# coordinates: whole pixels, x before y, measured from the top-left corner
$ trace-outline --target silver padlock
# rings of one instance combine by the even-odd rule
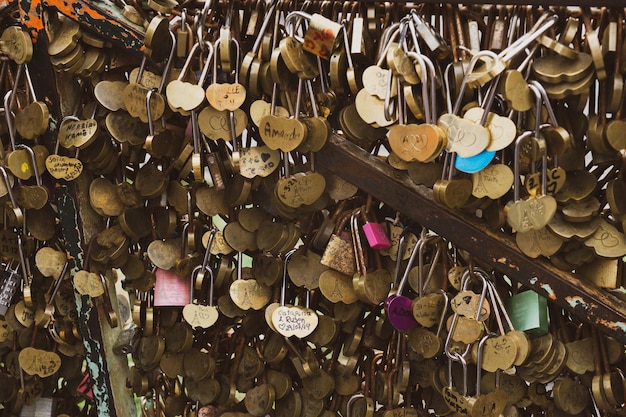
[[[30,405],[25,405],[23,406],[19,415],[21,417],[46,417],[56,415],[56,398],[51,398],[41,397],[36,400],[34,404]]]
[[[132,327],[124,329],[121,331],[115,344],[113,347],[113,353],[121,355],[125,355],[134,353],[141,334],[140,328],[136,326],[132,326]]]

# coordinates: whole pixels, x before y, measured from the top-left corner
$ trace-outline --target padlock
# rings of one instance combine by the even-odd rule
[[[468,375],[467,362],[463,354],[457,352],[451,353],[449,350],[447,345],[445,349],[445,352],[448,357],[448,385],[442,388],[442,395],[445,402],[450,409],[460,415],[470,415],[471,406],[468,395]],[[463,383],[461,391],[454,387],[452,372],[452,362],[454,361],[460,362],[463,368]]]
[[[388,250],[391,246],[391,242],[383,225],[379,223],[370,221],[369,218],[373,216],[370,210],[372,199],[370,194],[367,201],[365,210],[362,211],[362,215],[364,222],[362,229],[370,247],[375,250]]]
[[[477,375],[475,395],[467,399],[470,405],[469,413],[470,417],[495,417],[500,416],[506,405],[506,394],[503,390],[499,389],[499,382],[497,377],[496,389],[487,394],[481,394],[481,388],[483,353],[485,342],[492,337],[497,337],[493,334],[487,334],[482,338],[478,344],[478,351],[476,363]]]
[[[391,279],[389,272],[383,268],[380,255],[378,251],[373,251],[374,265],[369,265],[369,272],[367,262],[358,225],[357,219],[360,215],[362,208],[358,208],[351,213],[351,227],[353,248],[355,260],[355,272],[352,277],[352,287],[357,297],[362,301],[373,305],[377,305],[384,301],[389,294]]]
[[[4,265],[6,269],[1,269],[0,273],[3,279],[0,289],[0,317],[4,317],[8,309],[13,302],[13,299],[19,287],[21,279],[21,275],[17,273],[17,271],[11,269],[9,264]],[[22,241],[18,234],[18,242]]]
[[[516,294],[509,299],[507,305],[507,310],[511,320],[516,329],[527,333],[535,337],[548,334],[548,316],[547,299],[532,291],[528,290]]]
[[[346,212],[339,220],[336,227],[327,244],[320,262],[324,265],[332,269],[350,276],[354,275],[355,269],[355,256],[350,231],[344,230],[351,216],[351,212]]]
[[[190,280],[179,276],[173,269],[167,270],[157,268],[155,272],[156,280],[154,288],[154,307],[182,307],[188,304],[189,300],[189,295],[191,291],[191,284]]]
[[[384,306],[387,313],[389,322],[399,331],[404,332],[416,327],[417,323],[412,314],[412,299],[402,295],[402,292],[408,279],[409,273],[412,267],[416,257],[424,245],[426,236],[424,234],[414,249],[402,275],[398,283],[399,267],[396,271],[396,282],[394,282],[395,291],[390,294],[385,302]],[[400,262],[396,264],[399,266]]]
[[[138,343],[141,336],[141,329],[138,327],[133,325],[132,327],[124,329],[120,332],[116,341],[112,349],[115,354],[123,355],[130,354],[134,353],[136,349]]]
[[[310,292],[306,291],[306,306],[299,306],[286,304],[286,295],[288,272],[287,265],[295,250],[292,250],[284,256],[283,276],[281,288],[281,304],[272,311],[271,321],[272,325],[276,332],[286,337],[295,336],[300,339],[306,338],[315,330],[319,322],[319,319],[316,312],[309,307],[310,299]]]
[[[533,136],[534,132],[527,131],[521,134],[515,141],[514,164],[514,191],[513,200],[508,202],[506,206],[507,212],[507,223],[518,233],[528,232],[532,230],[541,230],[549,223],[556,212],[557,208],[557,203],[554,197],[547,193],[547,159],[545,155],[545,140],[538,137]],[[520,174],[520,154],[522,146],[529,140],[538,143],[542,152],[542,167],[541,192],[530,196],[524,199],[520,199],[520,186],[519,182]]]
[[[185,321],[193,328],[199,327],[204,328],[209,328],[216,322],[219,317],[219,312],[216,306],[214,306],[214,273],[209,261],[211,256],[210,251],[214,237],[217,231],[217,227],[213,227],[210,232],[207,246],[202,263],[194,268],[191,274],[190,297],[189,303],[183,309],[182,314]],[[204,280],[208,276],[209,285],[208,300],[203,300],[202,297],[194,297],[194,289],[201,290],[205,287]]]
[[[41,397],[36,400],[34,404],[30,405],[25,405],[23,406],[19,415],[21,417],[45,417],[49,416],[51,417],[55,415],[57,399],[55,398]]]

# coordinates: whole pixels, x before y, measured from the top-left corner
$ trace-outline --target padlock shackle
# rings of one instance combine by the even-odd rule
[[[546,108],[551,125],[555,127],[558,126],[558,121],[551,103],[544,86],[535,80],[531,80],[527,83],[535,95],[540,94],[542,101],[542,103]],[[539,116],[537,119],[540,120]]]
[[[431,237],[427,237],[424,233],[422,233],[417,243],[414,247],[403,274],[398,284],[397,289],[397,294],[401,295],[411,270],[415,262],[416,257],[419,257],[422,252],[423,247]],[[400,258],[400,253],[397,257]]]
[[[420,69],[422,84],[422,98],[424,109],[425,122],[428,124],[434,123],[436,116],[436,81],[435,83],[436,74],[434,65],[431,59],[424,55],[414,52],[407,52],[406,55],[418,63]],[[429,93],[428,86],[430,84],[430,91]]]
[[[6,171],[5,167],[1,166],[0,167],[0,175],[4,181],[5,184],[8,192],[11,203],[14,209],[19,209],[19,207],[14,196],[7,172]]]
[[[518,54],[522,51],[539,37],[549,30],[559,19],[558,15],[551,12],[544,12],[539,18],[533,27],[524,35],[519,38],[498,54],[498,58],[505,62],[507,64]]]
[[[346,417],[351,417],[352,409],[352,405],[356,399],[363,398],[366,396],[362,393],[356,393],[358,394],[353,394],[348,400],[346,406]]]
[[[514,176],[513,193],[514,191],[513,200],[514,202],[519,201],[520,197],[520,160],[520,154],[522,143],[528,138],[533,136],[533,132],[529,131],[526,131],[519,135],[515,142],[514,153]]]
[[[33,171],[36,181],[36,185],[41,186],[42,185],[42,181],[37,162],[35,154],[32,148],[26,145],[22,144],[17,144],[15,149],[22,149],[26,151],[29,155],[33,166]]]
[[[397,286],[399,282],[398,280],[400,271],[400,267],[403,259],[405,245],[406,241],[406,237],[410,232],[409,228],[405,227],[400,235],[398,243],[398,249],[396,257],[395,274],[394,276],[393,287]]]
[[[24,70],[27,84],[28,90],[33,102],[34,102],[38,101],[30,73],[29,69],[27,64],[23,64],[24,66]]]
[[[199,14],[197,32],[198,43],[204,43],[204,28],[206,23],[206,19],[212,6],[213,0],[205,0],[205,2],[202,10]]]
[[[502,299],[500,295],[495,287],[495,283],[490,281],[490,288],[489,288],[492,298],[495,299],[494,307],[500,311],[502,315],[505,319],[510,330],[510,331],[514,331],[515,329],[511,319],[507,311]]]
[[[256,55],[258,52],[262,42],[263,36],[266,30],[269,23],[272,19],[276,6],[277,2],[273,0],[268,10],[266,10],[264,19],[260,28],[258,34],[252,47],[251,52]],[[260,0],[257,5],[261,3]]]
[[[457,115],[459,114],[465,91],[467,87],[468,82],[479,60],[483,58],[487,58],[491,59],[493,63],[498,62],[498,57],[493,51],[487,50],[481,50],[472,56],[469,63],[462,81],[457,94],[457,98],[453,107],[452,114]]]
[[[394,76],[391,69],[386,70],[389,75],[387,78],[387,87],[385,96],[384,101],[384,116],[387,121],[391,121],[396,110],[398,111],[398,124],[406,124],[406,118],[404,112],[403,113],[404,104],[402,103],[403,93],[402,87],[400,82],[396,82],[398,99],[396,105],[396,101],[392,101],[391,98]]]
[[[288,270],[287,266],[289,261],[291,257],[296,251],[296,249],[292,249],[286,253],[283,258],[283,269],[281,289],[280,302],[280,306],[285,306],[286,302],[286,291],[288,274]]]
[[[439,292],[441,292],[444,298],[444,305],[440,317],[436,333],[437,337],[439,337],[443,328],[446,318],[446,314],[448,309],[450,298],[448,292],[440,288]]]
[[[175,53],[177,46],[177,40],[175,35],[173,31],[169,31],[172,41],[172,45],[165,68],[163,70],[160,83],[157,91],[161,94],[165,86],[165,82],[167,78],[173,62]],[[183,19],[183,25],[185,22]],[[186,15],[186,9],[185,12]]]
[[[31,274],[30,265],[25,256],[24,251],[23,244],[22,233],[17,233],[17,238],[18,252],[20,265],[23,271],[24,275],[28,282],[28,285],[30,285],[32,276]]]
[[[154,123],[152,116],[152,112],[150,103],[151,103],[152,96],[155,91],[155,89],[149,89],[146,95],[146,106],[149,131],[150,136],[155,134],[155,130]]]
[[[319,115],[315,98],[315,94],[313,89],[312,82],[311,80],[306,80],[306,85],[311,105],[312,114],[315,118],[319,117]]]
[[[477,374],[476,379],[476,397],[480,396],[481,394],[482,367],[483,359],[484,346],[487,340],[492,337],[496,337],[496,335],[492,333],[488,333],[481,338],[478,344],[477,356],[476,365]]]
[[[367,274],[367,266],[365,263],[365,258],[361,239],[358,227],[358,217],[361,212],[361,208],[356,208],[352,213],[348,215],[345,219],[350,219],[350,226],[355,262],[355,268],[356,272],[364,276]]]
[[[433,257],[431,261],[431,265],[428,272],[425,282],[423,276],[424,261],[423,257],[424,253],[424,248],[421,248],[418,259],[419,274],[418,285],[419,285],[418,292],[418,296],[422,297],[431,279],[438,261],[441,256],[441,238],[438,236],[431,236],[424,242],[424,247],[433,242],[438,246]]]
[[[16,143],[15,134],[15,128],[13,122],[13,117],[11,108],[12,106],[10,103],[12,100],[14,90],[10,90],[5,93],[4,100],[4,108],[6,121],[9,135],[11,144],[11,149],[15,150]],[[4,154],[4,150],[2,150],[2,154]]]
[[[475,320],[480,321],[481,311],[486,299],[489,285],[490,282],[488,278],[488,274],[483,270],[479,268],[475,267],[470,267],[465,271],[461,280],[462,284],[461,288],[463,292],[468,289],[469,283],[473,276],[477,276],[481,279],[483,286],[482,288]]]
[[[468,390],[468,370],[467,361],[465,358],[465,354],[461,354],[457,352],[450,354],[447,351],[446,354],[448,357],[448,387],[451,388],[453,387],[452,369],[452,362],[460,362],[463,368],[463,386],[461,394],[464,396],[467,396]]]

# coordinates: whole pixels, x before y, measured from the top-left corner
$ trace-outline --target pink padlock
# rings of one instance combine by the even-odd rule
[[[189,279],[179,276],[174,269],[168,270],[157,268],[155,271],[156,282],[154,288],[154,307],[182,307],[189,303],[189,295],[191,291],[191,283]]]
[[[364,220],[364,224],[362,227],[369,245],[372,249],[379,250],[385,250],[391,248],[391,243],[384,226],[379,223],[374,222],[370,222],[368,218],[369,210],[363,210],[362,212]],[[369,207],[369,204],[366,206]]]

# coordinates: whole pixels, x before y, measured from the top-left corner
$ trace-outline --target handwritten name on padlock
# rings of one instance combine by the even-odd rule
[[[79,159],[60,155],[51,155],[47,157],[45,162],[47,171],[56,179],[62,179],[66,181],[72,181],[79,177],[83,169],[83,164]]]
[[[216,84],[210,84],[206,91],[206,97],[210,105],[216,109],[221,111],[228,110],[233,111],[239,108],[245,102],[246,96],[246,90],[244,86],[238,83]]]
[[[20,367],[29,375],[37,375],[43,378],[45,378],[54,374],[60,369],[61,364],[61,360],[58,354],[51,352],[30,347],[26,347],[19,352],[19,359]]]
[[[271,149],[276,150],[280,149],[281,151],[288,152],[295,150],[303,142],[306,137],[307,132],[306,127],[301,121],[272,115],[267,115],[262,118],[259,123],[259,132],[264,143]]]
[[[59,130],[58,137],[59,144],[65,148],[68,149],[76,147],[80,147],[88,143],[90,143],[98,131],[98,124],[96,120],[92,119],[88,119],[84,120],[66,121]]]
[[[266,177],[276,170],[280,162],[280,154],[278,150],[273,150],[266,146],[258,146],[256,147],[240,149],[240,158],[239,162],[240,168],[240,174],[245,177],[251,179],[257,177]]]
[[[313,310],[298,306],[281,306],[276,308],[272,314],[272,322],[278,333],[279,333],[286,337],[295,336],[299,338],[304,338],[311,334],[314,331],[318,324],[319,319],[317,315]]]

